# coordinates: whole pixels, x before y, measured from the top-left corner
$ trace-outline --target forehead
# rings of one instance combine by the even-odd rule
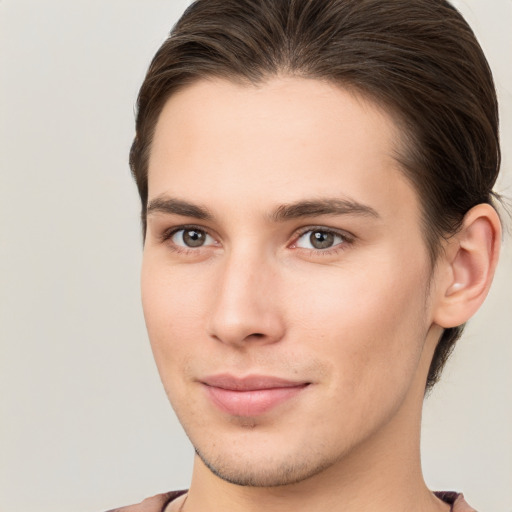
[[[326,82],[304,78],[282,77],[270,80],[260,85],[243,85],[220,79],[199,81],[172,96],[165,105],[157,123],[149,163],[149,199],[165,194],[190,197],[201,203],[215,203],[220,206],[237,204],[241,208],[261,208],[299,200],[305,197],[349,197],[390,214],[400,214],[398,204],[418,212],[416,195],[401,171],[395,157],[400,141],[400,132],[391,115],[374,103],[355,93]]]

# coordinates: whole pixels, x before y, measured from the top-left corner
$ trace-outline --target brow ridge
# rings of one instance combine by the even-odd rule
[[[309,200],[299,201],[295,203],[285,204],[278,207],[271,215],[272,219],[277,222],[296,219],[304,217],[327,215],[359,215],[380,218],[376,210],[369,206],[350,199],[328,198],[327,199]]]
[[[270,215],[270,219],[274,222],[280,222],[307,217],[326,215],[359,215],[372,217],[376,218],[380,217],[376,210],[369,206],[350,199],[328,198],[321,199],[303,200],[292,203],[280,205]],[[192,217],[201,220],[213,220],[213,216],[207,208],[180,199],[164,196],[159,196],[149,202],[147,209],[147,214],[158,213],[174,214],[188,217]]]
[[[147,209],[147,215],[154,213],[159,213],[174,214],[183,216],[196,218],[200,220],[212,220],[213,218],[212,214],[206,208],[190,203],[186,201],[170,197],[160,196],[149,202]]]

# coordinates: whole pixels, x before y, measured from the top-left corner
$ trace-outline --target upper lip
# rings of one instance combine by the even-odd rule
[[[310,383],[306,381],[294,381],[272,376],[258,375],[250,375],[242,377],[237,377],[227,374],[218,374],[201,379],[201,382],[209,386],[236,391],[251,391],[269,389],[304,386]]]

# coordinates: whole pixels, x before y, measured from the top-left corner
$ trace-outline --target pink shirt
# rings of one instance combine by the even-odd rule
[[[172,501],[186,492],[187,491],[175,491],[151,497],[136,505],[114,509],[107,512],[163,512],[166,506]],[[463,495],[455,492],[436,492],[435,494],[441,499],[452,506],[451,508],[451,512],[476,512],[464,499]]]

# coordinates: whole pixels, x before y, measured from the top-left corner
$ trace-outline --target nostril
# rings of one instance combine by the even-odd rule
[[[266,335],[262,333],[255,332],[250,334],[244,338],[247,341],[252,339],[253,340],[258,340],[266,338]]]

